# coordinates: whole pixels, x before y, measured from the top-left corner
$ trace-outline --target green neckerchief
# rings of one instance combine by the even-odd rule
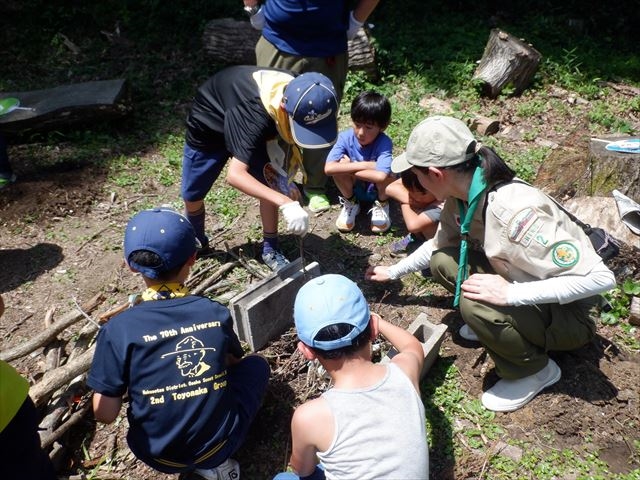
[[[158,284],[148,287],[142,294],[142,301],[160,300],[184,297],[189,294],[187,287],[180,283],[176,282],[171,282],[169,283]]]
[[[460,227],[461,239],[459,259],[454,300],[453,304],[456,308],[459,304],[461,290],[461,285],[468,276],[467,261],[467,243],[471,222],[478,205],[480,198],[487,188],[482,167],[477,167],[474,172],[470,186],[468,196],[468,206],[467,208],[464,201],[457,199],[460,215]]]

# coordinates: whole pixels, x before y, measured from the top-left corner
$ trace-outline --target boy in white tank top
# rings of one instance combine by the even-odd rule
[[[371,312],[361,291],[355,283],[341,275],[329,274],[310,280],[298,292],[294,306],[294,318],[299,339],[298,348],[308,360],[318,359],[333,380],[333,387],[318,398],[308,401],[295,410],[292,420],[292,453],[289,464],[296,473],[279,473],[274,480],[300,479],[305,480],[336,479],[382,479],[397,478],[428,479],[428,450],[425,427],[425,412],[419,393],[419,380],[424,360],[422,346],[416,338],[404,329],[393,325]],[[378,334],[382,335],[400,352],[387,364],[374,364],[371,360],[371,344]]]

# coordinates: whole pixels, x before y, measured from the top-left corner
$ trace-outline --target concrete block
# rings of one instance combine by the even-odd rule
[[[411,333],[421,342],[425,358],[420,378],[423,378],[436,360],[438,356],[440,347],[443,341],[447,326],[443,324],[433,324],[429,322],[425,313],[421,313],[411,324],[406,330]],[[398,352],[393,346],[384,358],[381,359],[381,363],[388,363]]]
[[[317,262],[313,262],[303,268],[301,258],[290,263],[290,264],[257,283],[230,300],[229,307],[234,319],[234,329],[240,339],[248,344],[253,352],[265,346],[268,342],[287,330],[293,324],[293,304],[298,290],[307,280],[320,275],[320,269]]]

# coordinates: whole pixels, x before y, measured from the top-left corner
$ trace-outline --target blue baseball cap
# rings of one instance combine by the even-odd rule
[[[366,329],[370,320],[370,312],[368,304],[357,284],[342,275],[332,274],[327,274],[312,279],[300,288],[296,296],[294,307],[294,319],[298,337],[305,345],[325,351],[333,350],[352,345],[354,339]],[[331,340],[316,340],[315,338],[319,331],[328,326],[345,323],[353,326],[352,330],[342,338]]]
[[[314,72],[307,72],[296,77],[288,83],[284,90],[283,101],[286,110],[289,116],[290,124],[294,140],[299,147],[312,149],[328,147],[335,143],[337,136],[337,121],[338,103],[336,91],[330,79],[322,74]]]
[[[182,215],[173,209],[162,207],[140,211],[131,218],[126,227],[124,239],[124,252],[127,263],[146,277],[155,279],[165,272],[181,266],[196,252],[197,242],[195,232],[190,222]],[[130,259],[132,253],[141,250],[147,250],[159,255],[161,263],[155,266],[147,266],[138,264]]]

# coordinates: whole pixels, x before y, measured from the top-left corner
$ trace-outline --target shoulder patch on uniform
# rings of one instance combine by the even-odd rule
[[[552,259],[555,264],[561,267],[570,267],[576,264],[579,259],[579,252],[576,246],[572,243],[566,241],[562,241],[552,245]]]
[[[528,246],[535,235],[541,228],[541,223],[534,209],[529,207],[519,211],[513,216],[509,222],[507,231],[509,240]]]

